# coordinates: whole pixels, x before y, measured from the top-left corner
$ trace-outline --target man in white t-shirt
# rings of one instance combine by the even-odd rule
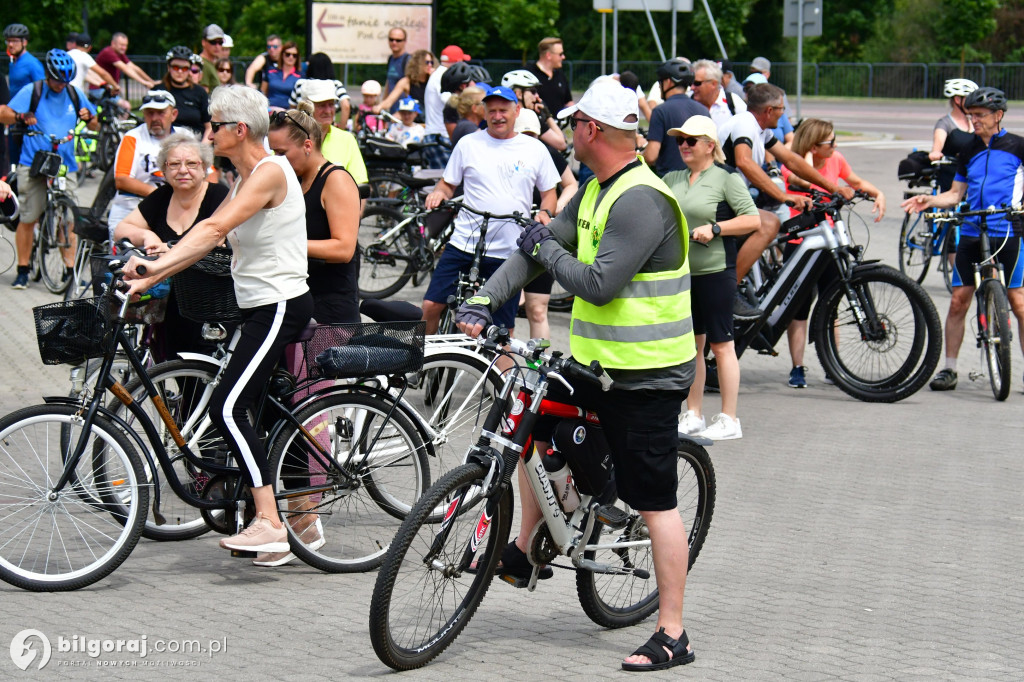
[[[442,92],[441,77],[452,64],[463,61],[469,61],[470,56],[456,45],[449,45],[441,51],[441,63],[431,74],[426,83],[423,103],[426,135],[423,141],[427,146],[421,151],[426,168],[438,169],[446,167],[450,155],[450,138],[444,123],[444,107],[451,95],[451,92]]]
[[[84,92],[106,86],[111,94],[118,94],[120,90],[118,83],[103,69],[98,66],[89,52],[91,48],[91,37],[84,33],[72,33],[67,36],[68,54],[75,62],[77,69],[76,76],[70,83]]]
[[[166,182],[157,161],[161,143],[169,135],[178,131],[172,125],[178,114],[175,98],[166,90],[150,90],[142,100],[141,109],[145,123],[125,133],[118,147],[114,166],[116,194],[111,203],[108,220],[108,228],[112,236],[117,225],[135,209],[144,197]]]
[[[466,135],[453,150],[443,176],[426,199],[426,208],[434,208],[453,197],[458,186],[463,185],[463,202],[470,207],[498,214],[522,213],[527,218],[530,214],[534,187],[540,192],[541,202],[537,220],[546,224],[556,209],[556,187],[559,175],[544,144],[529,136],[515,133],[514,126],[520,107],[515,94],[510,88],[500,86],[488,90],[484,98],[487,129]],[[453,235],[435,269],[423,303],[423,318],[427,323],[427,333],[435,333],[449,295],[454,294],[459,271],[468,269],[481,236],[482,218],[467,211],[460,211],[455,220]],[[486,279],[516,250],[522,228],[511,220],[491,220],[487,226],[480,272]],[[519,298],[514,297],[492,314],[494,323],[513,330]]]
[[[747,112],[738,113],[719,127],[719,135],[728,164],[739,170],[748,186],[758,191],[757,203],[760,207],[766,200],[777,204],[792,200],[794,208],[803,209],[812,203],[810,197],[787,195],[763,170],[766,149],[771,151],[775,158],[799,177],[834,193],[839,192],[848,198],[852,197],[853,189],[846,187],[840,188],[825,178],[800,156],[779,142],[772,132],[784,110],[783,100],[784,90],[767,83],[753,85],[748,93]],[[762,209],[760,229],[749,235],[736,255],[737,280],[742,280],[768,244],[777,236],[781,224],[775,213]],[[749,312],[736,309],[737,314]]]

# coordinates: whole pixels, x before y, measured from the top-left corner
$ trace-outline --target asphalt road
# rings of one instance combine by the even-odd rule
[[[1019,680],[1024,663],[1020,616],[1023,610],[1024,465],[1020,456],[1022,384],[1016,382],[1007,402],[995,403],[986,383],[966,380],[967,370],[980,365],[972,343],[965,343],[961,359],[961,386],[953,393],[923,391],[895,405],[864,404],[823,383],[813,349],[808,349],[809,388],[798,392],[785,386],[790,363],[784,346],[777,357],[744,355],[739,413],[745,438],[710,447],[717,474],[717,501],[708,539],[687,583],[685,623],[698,658],[692,665],[650,678],[716,680]],[[2,678],[179,679],[198,674],[225,680],[387,677],[389,671],[374,657],[367,634],[367,607],[375,575],[325,575],[301,565],[266,571],[226,556],[212,535],[184,543],[166,544],[143,541],[114,575],[83,591],[61,594],[32,594],[1,583],[0,651],[21,629],[37,628],[53,643],[53,658],[45,669],[22,673],[0,652]],[[533,594],[495,584],[471,624],[449,650],[427,668],[403,675],[402,679],[445,681],[496,676],[505,679],[622,679],[617,662],[649,637],[654,622],[621,630],[601,630],[580,610],[570,571],[560,571]],[[894,263],[900,221],[896,164],[913,146],[925,146],[943,103],[804,101],[805,113],[834,119],[841,130],[865,135],[840,137],[840,148],[858,173],[881,187],[889,198],[889,213],[881,223],[855,227],[869,241],[868,256]],[[38,286],[0,297],[0,414],[40,400],[41,395],[66,391],[66,367],[41,368],[31,327],[30,308],[53,299]],[[149,652],[148,656],[58,650],[59,637],[70,643],[75,635],[88,639],[200,640],[205,653]],[[944,318],[948,297],[936,274],[924,283]],[[554,346],[566,348],[566,315],[552,315]],[[1013,361],[1018,379],[1024,360],[1015,347]],[[421,298],[423,289],[402,292],[410,300]],[[718,397],[708,397],[706,410],[714,414]]]

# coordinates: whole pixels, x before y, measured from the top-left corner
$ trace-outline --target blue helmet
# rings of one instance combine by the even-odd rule
[[[70,83],[76,75],[77,71],[77,67],[73,59],[66,51],[59,49],[52,49],[46,53],[45,60],[45,66],[48,77],[61,81],[65,83]]]

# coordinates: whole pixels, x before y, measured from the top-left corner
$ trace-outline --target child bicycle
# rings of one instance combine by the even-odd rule
[[[503,574],[502,580],[533,590],[542,566],[567,555],[576,573],[577,590],[583,609],[593,621],[605,627],[623,627],[643,621],[658,608],[658,591],[654,580],[650,538],[643,517],[615,498],[605,457],[580,458],[573,468],[571,483],[547,473],[530,435],[540,415],[562,418],[553,444],[569,460],[572,444],[598,437],[597,416],[578,407],[545,399],[551,381],[570,387],[569,381],[593,382],[608,390],[612,383],[596,362],[588,368],[556,352],[546,353],[547,341],[510,339],[506,330],[492,327],[481,344],[488,350],[524,360],[506,373],[503,389],[487,414],[475,445],[469,448],[465,464],[448,473],[425,493],[401,525],[377,577],[370,608],[370,638],[379,659],[397,671],[421,667],[445,650],[467,625],[490,586],[510,532],[514,506],[511,479],[521,458],[532,492],[540,502],[543,520],[530,532],[528,558],[533,570],[528,581]],[[708,454],[697,440],[681,435],[678,453],[678,509],[688,531],[689,565],[693,564],[706,538],[715,503],[715,474]],[[565,426],[570,437],[558,437]]]

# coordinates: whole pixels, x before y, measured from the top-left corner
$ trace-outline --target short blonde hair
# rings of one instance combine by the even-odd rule
[[[792,150],[802,157],[813,150],[816,145],[829,139],[834,131],[833,122],[815,118],[807,118],[802,121],[796,130],[792,142]]]

